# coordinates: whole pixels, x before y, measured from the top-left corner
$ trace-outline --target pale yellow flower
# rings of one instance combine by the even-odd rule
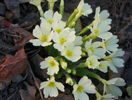
[[[89,100],[89,96],[86,94],[89,93],[94,94],[96,92],[95,87],[92,83],[90,79],[89,80],[87,76],[83,76],[85,77],[82,77],[78,83],[79,84],[75,84],[73,87],[73,92],[75,100]]]
[[[51,30],[51,26],[48,24],[46,23],[48,22],[42,21],[39,27],[38,24],[33,31],[33,36],[37,39],[31,39],[30,42],[33,43],[34,46],[44,46],[44,47],[52,44],[51,39],[52,41],[53,33]]]
[[[105,51],[106,53],[105,49],[100,47],[101,46],[101,42],[93,42],[93,44],[91,39],[90,41],[86,41],[85,45],[85,49],[88,55],[88,56],[92,56],[93,55],[98,57],[96,58],[103,58],[105,55]]]
[[[110,23],[111,25],[111,19],[107,17],[109,17],[109,14],[107,10],[104,10],[100,12],[100,7],[98,7],[97,9],[96,7],[95,18],[94,16],[95,19],[92,24],[91,23],[90,29],[93,35],[95,35],[95,36],[100,38],[103,39],[107,40],[108,39],[111,37],[112,37],[112,33],[111,32],[107,32],[111,29]]]
[[[86,16],[88,16],[88,14],[92,13],[92,9],[90,5],[88,3],[84,3],[84,0],[81,0],[77,8],[79,14]]]
[[[75,31],[70,29],[71,28],[66,28],[60,33],[62,34],[58,34],[57,32],[54,33],[53,40],[55,42],[54,47],[55,48],[60,51],[62,51],[67,44],[72,43],[75,39],[76,35],[75,37]]]
[[[104,57],[105,61],[107,61],[107,63],[109,67],[113,72],[117,73],[117,71],[118,73],[117,68],[123,67],[124,61],[121,57],[124,55],[124,51],[123,51],[120,49],[118,49],[118,50],[111,54],[111,55]]]
[[[126,84],[124,80],[125,79],[119,78],[115,78],[111,79],[105,83],[107,84],[106,87],[106,92],[107,94],[111,94],[116,97],[114,98],[117,99],[118,99],[118,96],[122,96],[122,92],[120,88],[117,86],[125,86]]]
[[[41,20],[46,20],[48,24],[49,23],[50,25],[54,25],[52,24],[57,23],[60,21],[61,21],[62,17],[63,16],[56,11],[55,13],[51,10],[49,10],[44,13],[44,18],[41,18]]]
[[[81,52],[81,47],[79,46],[69,46],[65,47],[61,52],[61,55],[68,59],[69,60],[73,62],[74,62],[78,61],[81,57],[82,51]]]
[[[47,74],[49,75],[53,75],[58,73],[59,69],[59,63],[52,57],[47,57],[45,60],[40,63],[41,69],[47,69]]]
[[[64,91],[64,85],[62,83],[58,82],[55,81],[54,77],[49,80],[45,82],[42,82],[40,85],[40,89],[43,89],[43,91],[45,98],[51,97],[55,97],[58,96],[58,90],[62,91],[63,93]]]
[[[97,69],[98,68],[100,63],[97,58],[96,56],[91,56],[87,58],[85,64],[88,68],[93,69]]]

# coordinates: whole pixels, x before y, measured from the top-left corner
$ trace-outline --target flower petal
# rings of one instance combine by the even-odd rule
[[[107,84],[112,84],[118,86],[124,86],[126,84],[124,80],[125,79],[119,78],[114,78],[112,79],[108,81],[107,80]]]
[[[79,97],[78,95],[79,99],[80,100],[89,100],[89,97],[86,93],[82,92],[84,93],[79,93]]]
[[[32,39],[28,42],[30,42],[35,46],[40,46],[42,42],[38,39]]]
[[[96,91],[95,86],[91,84],[91,85],[86,84],[84,87],[84,90],[85,92],[93,94],[97,92]]]
[[[38,39],[42,34],[41,28],[37,25],[36,25],[34,30],[33,31],[33,36],[37,37]]]
[[[113,86],[115,85],[112,85],[108,86],[106,90],[107,90],[107,93],[112,94],[114,96],[119,97],[117,96],[122,96],[122,92],[119,87]]]
[[[56,87],[52,88],[51,87],[50,96],[50,97],[54,97],[58,96],[58,91]]]
[[[53,11],[51,10],[49,10],[44,13],[44,18],[46,18],[46,20],[52,19],[53,17]]]
[[[64,85],[62,83],[58,82],[56,82],[56,86],[60,91],[64,92]]]
[[[91,84],[93,82],[89,79],[88,78],[87,76],[83,76],[80,80],[78,84],[83,85],[81,86],[85,86],[87,84]]]
[[[49,87],[45,87],[43,91],[45,98],[48,98],[50,95],[51,89]]]
[[[113,58],[112,60],[114,65],[118,67],[119,67],[119,68],[124,66],[123,63],[124,65],[124,60],[120,58]]]

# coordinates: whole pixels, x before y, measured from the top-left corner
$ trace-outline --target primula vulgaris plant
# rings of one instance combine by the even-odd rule
[[[47,51],[49,55],[45,60],[40,63],[41,69],[47,69],[47,73],[49,76],[48,80],[40,84],[40,89],[43,89],[43,91],[45,98],[58,96],[58,90],[65,92],[64,85],[64,81],[63,83],[55,81],[55,77],[56,79],[60,78],[61,79],[65,77],[65,83],[73,86],[73,93],[75,100],[89,100],[88,94],[95,94],[98,100],[113,100],[117,98],[122,95],[122,92],[118,86],[125,86],[125,81],[121,78],[114,78],[110,80],[106,80],[100,77],[100,76],[93,72],[93,70],[98,70],[104,73],[107,73],[109,68],[112,72],[118,73],[117,68],[122,67],[124,62],[120,57],[124,55],[124,51],[118,48],[118,41],[117,36],[113,35],[109,30],[111,29],[111,19],[109,18],[109,14],[107,10],[100,11],[100,6],[96,8],[94,19],[90,24],[78,32],[77,33],[75,27],[77,22],[81,16],[87,16],[93,12],[92,8],[88,3],[84,3],[84,0],[81,0],[78,6],[71,15],[67,21],[63,21],[62,19],[64,11],[64,1],[62,0],[60,2],[60,12],[56,11],[57,12],[53,12],[54,4],[57,0],[47,0],[49,4],[49,10],[43,12],[41,5],[42,0],[32,0],[30,3],[36,6],[40,12],[40,16],[41,21],[40,25],[36,25],[35,29],[33,31],[33,36],[36,38],[29,41],[35,46],[40,46],[44,47]],[[94,78],[103,83],[104,87],[102,92],[94,85],[90,79],[90,77]],[[78,81],[75,79],[78,79],[77,76],[83,77]]]

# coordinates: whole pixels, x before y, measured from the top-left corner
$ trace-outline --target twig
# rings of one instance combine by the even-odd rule
[[[33,77],[34,81],[35,84],[40,94],[41,99],[44,100],[45,100],[43,95],[42,92],[39,87],[39,83],[38,83],[36,78],[32,70],[30,63],[28,61],[29,70],[31,73]]]

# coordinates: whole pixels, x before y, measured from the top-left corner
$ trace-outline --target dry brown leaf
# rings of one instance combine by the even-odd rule
[[[9,55],[4,57],[4,58],[0,63],[0,81],[9,81],[16,75],[21,73],[26,69],[27,65],[27,57],[26,57],[24,49],[20,49],[15,55],[16,56]]]
[[[27,65],[27,57],[25,53],[24,47],[27,42],[32,38],[32,35],[28,32],[27,31],[4,20],[1,20],[0,27],[0,33],[1,31],[0,38],[1,36],[0,41],[0,51],[5,54],[4,57],[0,57],[2,58],[0,61],[0,81],[3,82],[7,82],[11,80],[12,80],[13,77],[19,74],[20,74],[26,69]]]

